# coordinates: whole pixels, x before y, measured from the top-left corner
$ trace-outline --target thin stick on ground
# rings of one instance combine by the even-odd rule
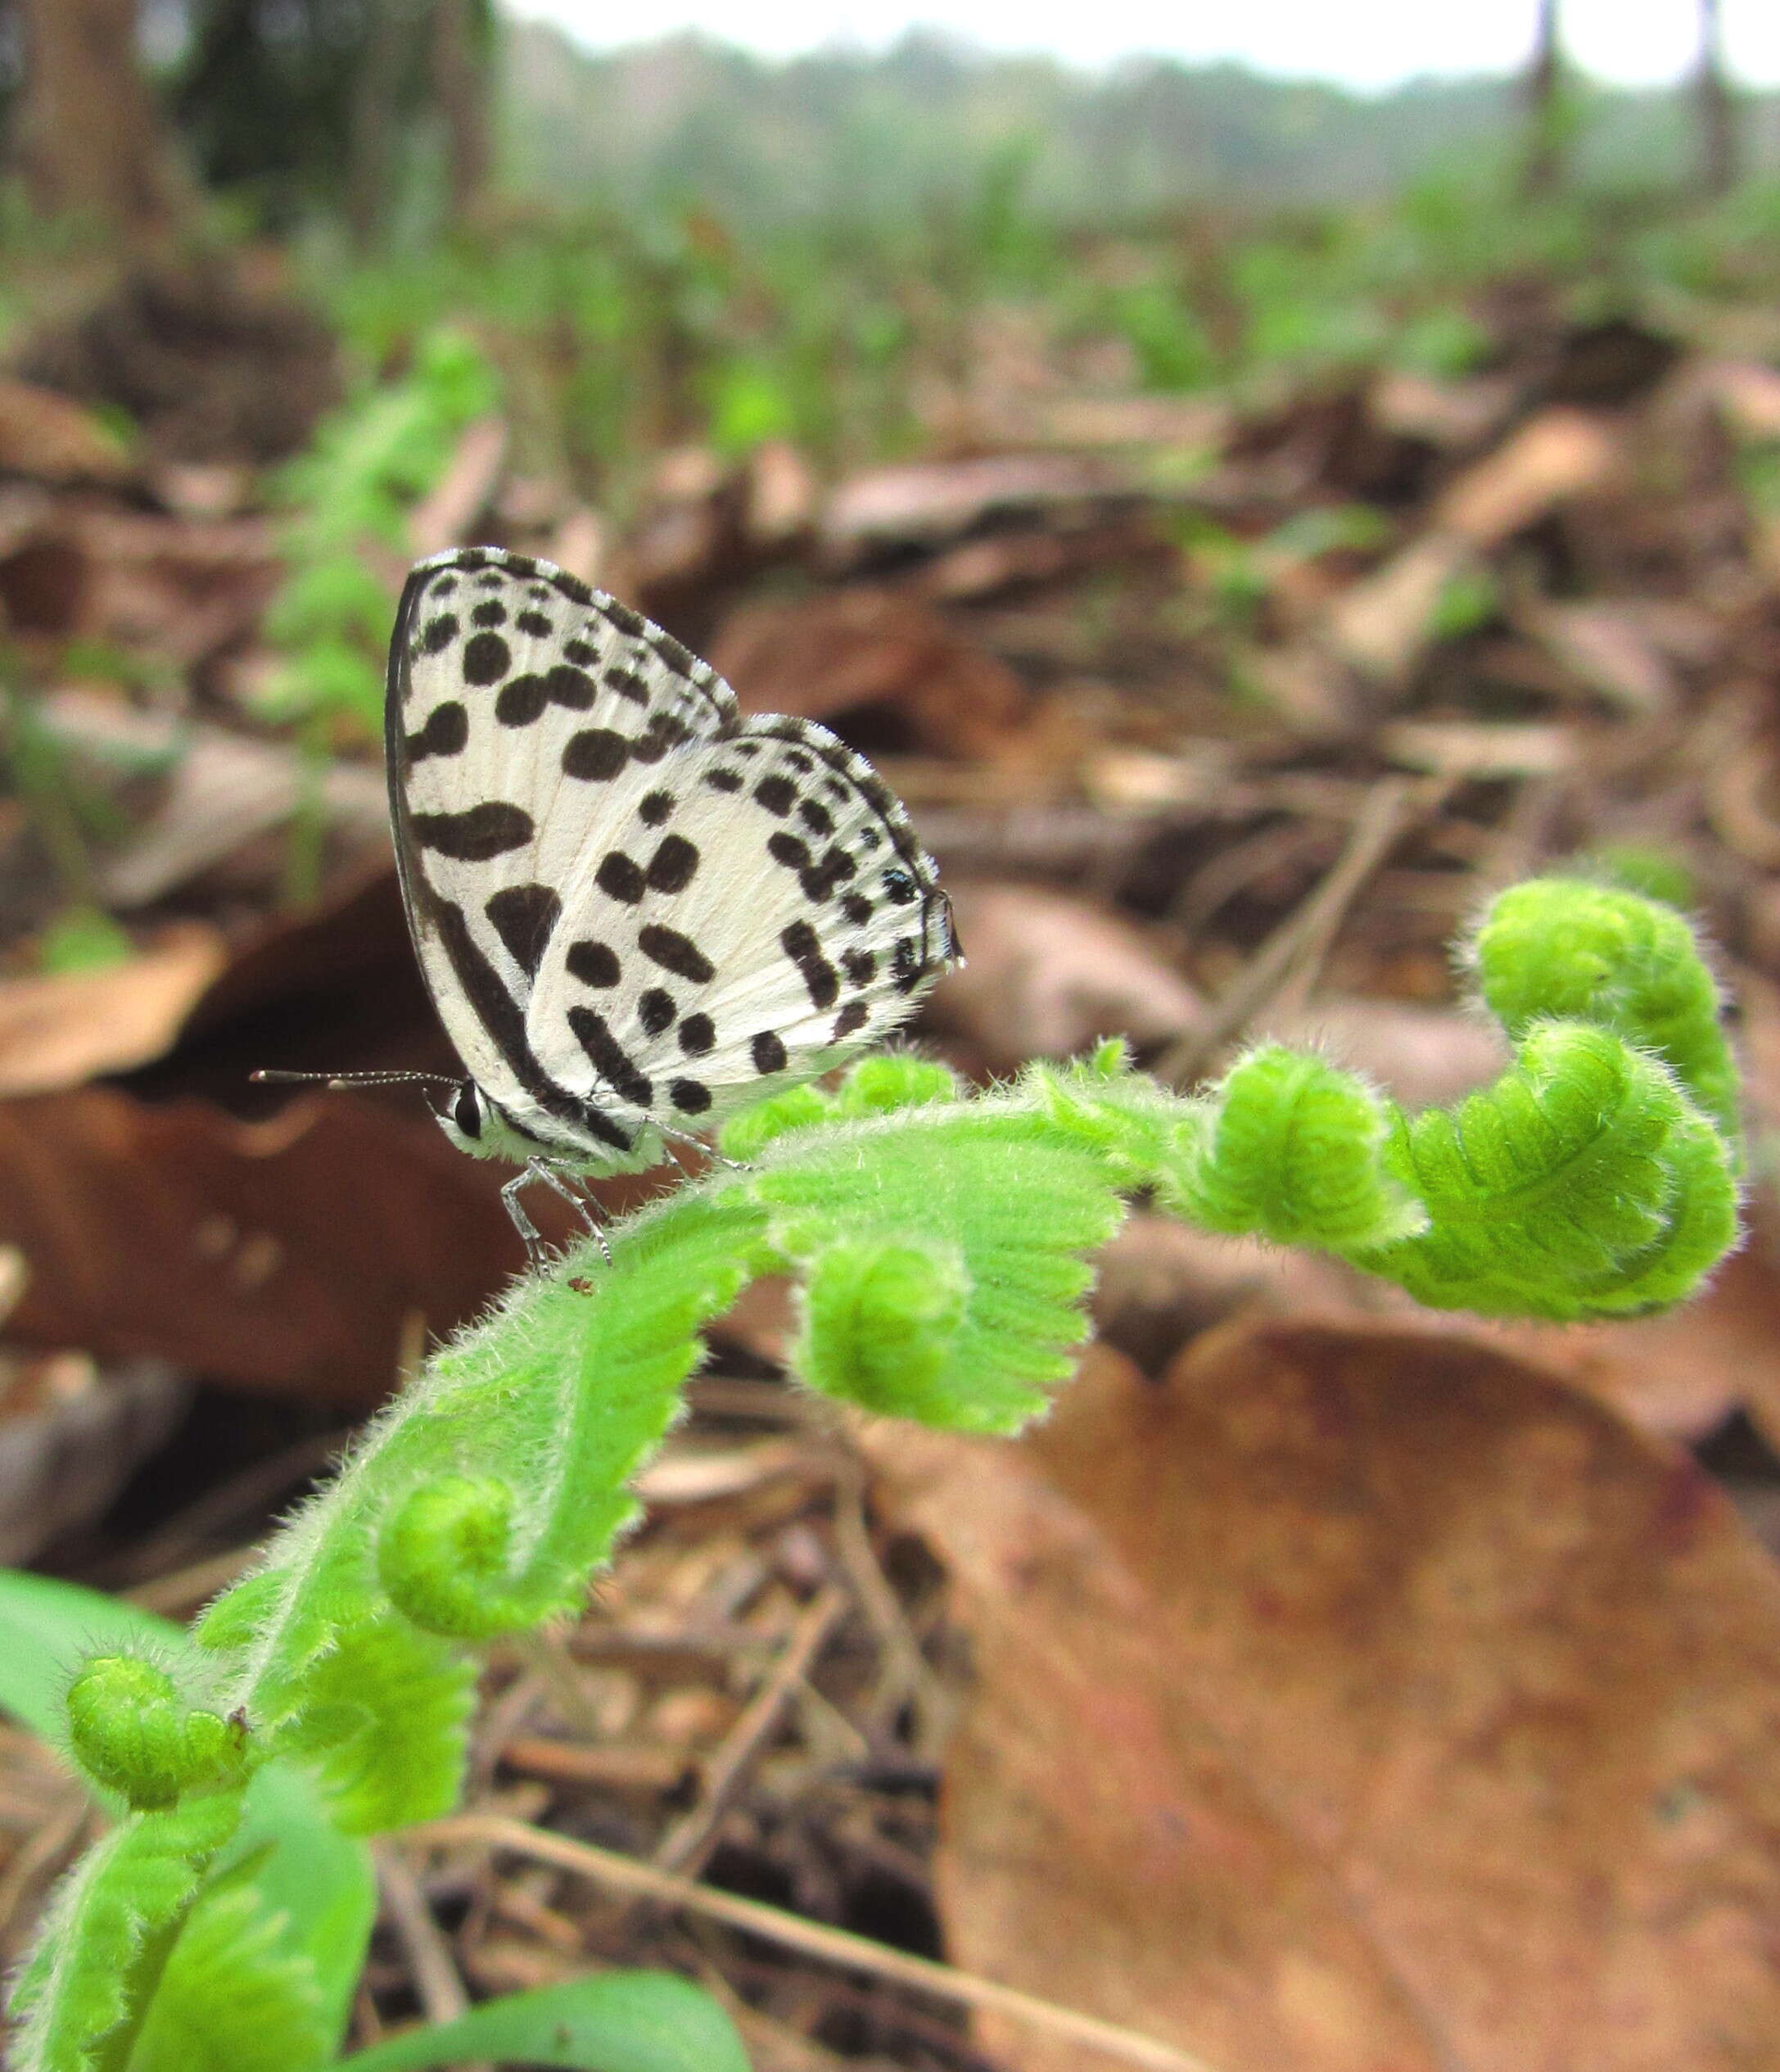
[[[821,1590],[801,1614],[788,1642],[760,1690],[742,1712],[724,1744],[707,1767],[705,1786],[699,1801],[666,1835],[654,1855],[657,1866],[669,1871],[696,1871],[707,1857],[722,1821],[754,1764],[779,1725],[793,1693],[808,1672],[851,1606],[847,1593],[831,1586]]]
[[[1375,786],[1355,821],[1347,844],[1330,871],[1272,933],[1217,1003],[1204,1024],[1180,1036],[1153,1067],[1156,1077],[1178,1088],[1190,1086],[1207,1065],[1300,974],[1315,975],[1353,902],[1412,820],[1434,808],[1449,788],[1449,780],[1387,778]]]
[[[400,1839],[408,1847],[477,1846],[508,1852],[571,1871],[609,1889],[656,1901],[752,1934],[815,1960],[862,1971],[958,2005],[998,2012],[1055,2037],[1066,2037],[1104,2052],[1109,2059],[1150,2072],[1216,2072],[1207,2061],[1180,2048],[996,1983],[684,1878],[620,1854],[500,1816],[473,1813],[457,1816],[407,1830]]]

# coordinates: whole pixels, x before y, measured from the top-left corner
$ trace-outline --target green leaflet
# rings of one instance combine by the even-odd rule
[[[413,2072],[413,2069],[461,2064],[468,2059],[495,2057],[578,2072],[748,2072],[748,2062],[732,2024],[712,1999],[681,1979],[658,1973],[612,1972],[505,1997],[435,2029],[406,2034],[354,2054],[342,2062],[341,2072]]]
[[[341,1830],[369,1834],[445,1809],[457,1792],[477,1642],[572,1612],[633,1509],[626,1485],[674,1422],[707,1325],[763,1271],[793,1276],[802,1320],[791,1365],[806,1383],[870,1409],[974,1431],[1009,1432],[1043,1409],[1084,1335],[1091,1258],[1137,1192],[1207,1228],[1326,1248],[1439,1305],[1568,1319],[1631,1314],[1686,1299],[1737,1238],[1736,1091],[1713,982],[1678,913],[1611,885],[1556,878],[1498,898],[1471,948],[1486,1003],[1504,1021],[1516,1054],[1498,1080],[1447,1110],[1407,1115],[1335,1063],[1263,1044],[1202,1096],[1181,1097],[1130,1070],[1116,1043],[1072,1066],[1035,1065],[1012,1086],[969,1095],[941,1066],[908,1056],[867,1059],[833,1092],[802,1087],[733,1119],[723,1142],[747,1169],[717,1169],[612,1229],[611,1264],[585,1244],[439,1353],[352,1452],[336,1481],[273,1539],[260,1569],[216,1602],[186,1648],[111,1655],[81,1686],[72,1744],[106,1784],[149,1810],[110,1835],[66,1882],[15,2003],[29,2018],[16,2064],[33,2072],[110,2072],[106,2042],[163,1962],[201,1884],[213,1914],[176,1951],[162,1988],[174,2008],[220,1991],[234,1951],[246,2000],[298,2033],[305,1987],[258,1916],[237,1918],[219,1856],[239,1795],[215,1787],[281,1757],[302,1767]],[[152,2008],[143,2035],[173,2035],[174,2014]]]
[[[115,2061],[106,2042],[152,1991],[198,1891],[206,1867],[233,1831],[241,1814],[241,1795],[235,1792],[189,1798],[169,1810],[136,1814],[101,1839],[57,1888],[31,1957],[15,1986],[9,2011],[21,2027],[10,2061],[25,2072],[111,2072]]]
[[[748,1192],[770,1209],[769,1242],[801,1278],[804,1327],[792,1364],[806,1382],[872,1408],[970,1431],[1012,1431],[1045,1406],[1047,1390],[1066,1378],[1087,1326],[1082,1302],[1093,1278],[1086,1255],[1109,1237],[1124,1211],[1115,1183],[1094,1149],[1061,1137],[1031,1109],[988,1100],[966,1105],[924,1106],[872,1121],[836,1124],[815,1140],[799,1135],[767,1146]]]

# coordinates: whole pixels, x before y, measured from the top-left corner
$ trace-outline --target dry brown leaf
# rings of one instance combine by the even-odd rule
[[[870,1440],[896,1512],[918,1525],[955,1574],[979,1674],[971,1722],[949,1777],[942,1885],[958,1960],[1249,2068],[1421,2061],[1388,2043],[1374,1982],[1388,1979],[1421,2015],[1429,2062],[1480,2072],[1712,2072],[1769,2065],[1779,2013],[1780,1576],[1694,1463],[1502,1352],[1416,1334],[1267,1323],[1229,1327],[1199,1342],[1158,1386],[1115,1359],[1097,1359],[1023,1446],[879,1432]],[[1229,1876],[1236,1842],[1207,1815],[1232,1803],[1227,1776],[1183,1761],[1187,1747],[1213,1750],[1300,1853],[1265,1859],[1306,1895],[1329,1890],[1364,1964],[1326,1939],[1308,1994],[1291,1993],[1283,1961],[1257,1968],[1272,1911],[1251,1901],[1258,1877]],[[1303,2000],[1358,2016],[1320,2034],[1280,2029]]]
[[[855,587],[794,604],[768,603],[750,606],[726,620],[711,658],[732,684],[745,712],[788,713],[828,721],[846,714],[855,726],[868,719],[875,744],[981,761],[1003,758],[1015,745],[1031,701],[1016,675],[995,657],[954,633],[935,612],[915,600],[881,590]]]
[[[1197,1024],[1203,1006],[1195,989],[1163,961],[1137,930],[1087,901],[1018,884],[964,881],[950,885],[965,963],[944,979],[928,1008],[933,1027],[969,1038],[990,1070],[1010,1071],[1034,1056],[1061,1056],[1077,1052],[1100,1037],[1125,1034],[1142,1046],[1164,1043]]]
[[[197,1102],[146,1106],[112,1089],[89,1088],[0,1104],[0,1242],[18,1246],[32,1276],[8,1332],[27,1344],[83,1346],[103,1359],[156,1353],[192,1370],[251,1388],[296,1392],[360,1408],[376,1403],[395,1382],[398,1343],[413,1315],[439,1333],[471,1317],[522,1263],[521,1248],[497,1198],[502,1173],[463,1157],[432,1126],[341,1095],[302,1103],[269,1123],[240,1124]],[[549,1233],[562,1228],[557,1206],[540,1193],[534,1214]]]
[[[79,480],[113,484],[126,480],[132,470],[121,446],[85,408],[63,395],[10,377],[0,376],[0,470],[56,483]]]
[[[508,434],[504,418],[492,414],[472,421],[460,434],[452,455],[431,489],[407,513],[406,527],[409,554],[418,559],[441,551],[468,537],[494,494],[507,453]]]
[[[1457,477],[1442,494],[1431,514],[1431,529],[1457,536],[1485,550],[1498,545],[1563,501],[1602,485],[1622,451],[1620,440],[1610,422],[1578,409],[1554,405],[1529,419],[1501,446]]]
[[[169,926],[153,945],[120,965],[99,970],[0,979],[0,1098],[77,1087],[98,1075],[124,1071],[157,1058],[171,1047],[191,1010],[224,966],[227,953],[220,933],[202,923],[187,922]]]
[[[191,1385],[165,1361],[138,1359],[102,1369],[84,1353],[31,1355],[10,1350],[0,1360],[0,1561],[13,1565],[29,1559],[59,1535],[90,1522],[102,1513],[129,1475],[167,1439],[188,1402]]]
[[[1620,443],[1606,421],[1578,409],[1555,406],[1532,418],[1495,450],[1459,474],[1437,500],[1425,532],[1337,600],[1328,616],[1326,637],[1334,651],[1358,672],[1385,685],[1399,685],[1411,674],[1428,649],[1442,595],[1457,578],[1480,572],[1488,554],[1557,505],[1603,483],[1619,457]]]
[[[166,771],[160,797],[120,853],[105,861],[100,888],[108,904],[128,909],[152,903],[291,816],[312,782],[294,750],[206,725],[185,725],[169,716],[142,713],[98,694],[66,688],[41,699],[37,711],[44,726],[60,743],[102,765],[125,770],[165,762]],[[338,761],[322,773],[318,791],[328,819],[355,848],[380,847],[387,844],[387,797],[380,771]]]
[[[882,1428],[876,1450],[898,1522],[921,1531],[951,1572],[951,1612],[969,1634],[973,1692],[947,1754],[937,1880],[949,1953],[956,1962],[1200,2056],[1228,2072],[1437,2072],[1440,2052],[1328,1869],[1270,1809],[1241,1758],[1190,1702],[1147,1595],[1087,1515],[1045,1483],[1028,1454],[1007,1445]],[[992,2056],[1023,2072],[1103,2072],[1102,2054],[984,2020],[982,2040]],[[1101,1350],[1089,1367],[1117,1388],[1147,1388],[1128,1364]]]
[[[891,464],[860,472],[836,489],[820,520],[820,536],[829,554],[845,562],[913,545],[933,551],[986,526],[1039,522],[1131,497],[1130,472],[1077,455],[1038,453]]]

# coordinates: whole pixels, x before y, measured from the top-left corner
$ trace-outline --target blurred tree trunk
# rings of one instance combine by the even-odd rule
[[[1729,192],[1741,176],[1741,142],[1737,110],[1724,66],[1719,0],[1700,0],[1700,52],[1694,88],[1700,144],[1701,187],[1708,197],[1715,198]]]
[[[363,251],[372,246],[386,209],[398,155],[394,147],[404,32],[409,27],[409,7],[387,0],[372,9],[351,112],[351,139],[346,200],[348,224],[354,244]]]
[[[454,226],[462,224],[473,213],[486,181],[490,161],[488,29],[486,8],[477,7],[472,0],[434,0],[431,75],[433,94],[445,126],[450,218]]]
[[[34,208],[46,217],[88,214],[131,236],[165,232],[182,213],[183,190],[160,118],[138,61],[136,0],[20,0],[25,63],[15,130],[15,152]]]
[[[1522,183],[1528,195],[1547,195],[1557,186],[1562,170],[1560,52],[1558,39],[1558,0],[1539,0],[1534,51],[1523,84],[1526,143]]]

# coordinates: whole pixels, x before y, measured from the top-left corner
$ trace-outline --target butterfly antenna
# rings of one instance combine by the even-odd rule
[[[451,1075],[438,1073],[403,1070],[341,1073],[311,1072],[261,1069],[249,1074],[253,1084],[318,1084],[331,1090],[348,1090],[361,1087],[380,1087],[418,1083],[433,1083],[455,1086],[459,1082]]]

